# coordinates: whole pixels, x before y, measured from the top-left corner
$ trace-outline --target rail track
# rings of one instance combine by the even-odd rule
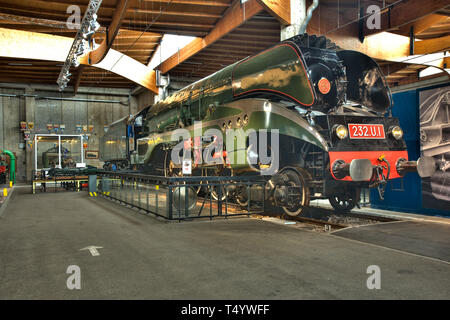
[[[379,223],[396,221],[398,220],[386,217],[375,216],[368,214],[363,214],[355,212],[345,213],[338,213],[331,209],[320,207],[309,207],[300,215],[295,217],[289,216],[280,211],[276,210],[263,216],[277,218],[288,221],[293,221],[310,225],[317,227],[321,227],[319,230],[329,232],[339,230],[344,228]]]

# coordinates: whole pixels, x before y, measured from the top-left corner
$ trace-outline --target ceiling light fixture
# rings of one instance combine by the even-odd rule
[[[66,88],[71,76],[69,71],[71,66],[78,67],[80,64],[78,57],[84,55],[89,48],[89,42],[93,41],[92,37],[96,31],[100,30],[100,25],[97,21],[97,12],[103,0],[90,0],[89,4],[87,8],[81,23],[80,29],[78,30],[71,47],[58,78],[57,82],[59,86],[59,90],[62,91]]]

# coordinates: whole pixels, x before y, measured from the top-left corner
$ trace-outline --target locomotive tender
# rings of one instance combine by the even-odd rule
[[[195,121],[201,121],[201,138],[185,139],[181,157],[186,156],[193,157],[193,175],[240,175],[263,174],[273,163],[262,161],[262,152],[268,151],[257,149],[264,130],[278,130],[278,141],[275,146],[272,141],[268,143],[269,159],[277,159],[277,166],[266,186],[264,196],[291,216],[299,215],[311,199],[328,198],[335,210],[350,211],[359,201],[360,187],[378,187],[381,198],[387,181],[401,176],[410,171],[417,171],[423,177],[432,175],[435,169],[433,158],[423,157],[416,161],[409,161],[402,130],[397,119],[387,115],[392,102],[389,88],[376,62],[366,55],[355,51],[341,50],[325,38],[303,34],[284,41],[260,53],[233,64],[173,94],[133,116],[118,121],[110,126],[102,141],[101,157],[108,169],[113,164],[118,167],[165,175],[181,175],[181,163],[174,161],[171,156],[174,149],[180,142],[174,131],[181,128],[188,130],[193,137]],[[197,161],[195,155],[208,149],[212,144],[221,146],[222,152],[213,151],[214,163]],[[227,132],[233,129],[246,142],[243,146],[227,140]],[[245,205],[248,192],[236,190],[234,195],[238,203]],[[208,134],[210,128],[223,133],[223,141],[218,141],[217,135]],[[185,151],[191,148],[195,151],[190,155]],[[233,134],[230,139],[237,139]],[[245,161],[234,161],[239,158]]]

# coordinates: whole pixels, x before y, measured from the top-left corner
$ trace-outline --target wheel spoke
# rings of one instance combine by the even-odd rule
[[[329,197],[330,204],[333,206],[336,211],[348,212],[355,207],[358,197],[358,189],[356,189],[346,194],[336,195]]]
[[[283,185],[286,187],[285,201],[282,207],[285,213],[291,216],[297,216],[302,212],[303,208],[308,206],[309,202],[309,191],[305,183],[304,178],[301,172],[291,169],[287,169],[280,171],[279,175],[283,175],[284,183]]]

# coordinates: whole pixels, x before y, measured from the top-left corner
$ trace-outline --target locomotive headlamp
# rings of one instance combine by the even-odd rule
[[[243,124],[246,125],[248,124],[249,120],[249,118],[247,114],[245,114],[243,120]]]
[[[342,140],[346,138],[348,134],[348,132],[347,128],[343,125],[339,125],[335,127],[335,132],[337,137]]]
[[[391,133],[393,137],[397,140],[401,139],[403,136],[403,131],[399,126],[395,126],[391,129]]]

